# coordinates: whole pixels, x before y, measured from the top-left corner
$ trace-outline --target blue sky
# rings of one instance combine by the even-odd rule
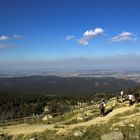
[[[90,67],[93,59],[92,65],[95,67],[98,65],[104,65],[100,61],[106,60],[104,66],[108,67],[119,65],[119,60],[125,64],[135,60],[134,64],[128,65],[125,67],[138,67],[140,58],[140,27],[139,29],[140,21],[140,0],[0,0],[0,65],[6,68],[9,66],[19,66],[27,67],[29,64],[38,66],[42,65],[46,65],[49,67],[53,62],[53,67],[64,67],[70,65],[66,62],[71,62],[75,68],[77,64]],[[122,64],[117,67],[122,67]]]

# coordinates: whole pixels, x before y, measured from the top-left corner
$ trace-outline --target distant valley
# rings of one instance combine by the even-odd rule
[[[16,77],[4,78],[0,78],[0,94],[26,94],[38,94],[42,95],[59,96],[91,96],[96,94],[97,93],[105,93],[116,94],[122,90],[126,90],[135,87],[139,86],[140,84],[134,81],[130,80],[126,78],[105,77],[90,77],[92,76],[86,77],[88,76],[82,77],[67,77],[49,76],[26,76],[22,77]]]

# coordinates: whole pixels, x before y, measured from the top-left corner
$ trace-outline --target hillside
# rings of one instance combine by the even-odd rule
[[[123,79],[109,78],[110,77],[102,78],[91,78],[69,77],[65,77],[45,76],[28,76],[26,77],[22,77],[4,78],[0,78],[0,94],[37,94],[63,96],[85,96],[85,95],[87,96],[85,97],[94,95],[96,93],[109,93],[116,94],[116,91],[125,90],[129,88],[135,87],[139,84],[135,82],[130,80]]]
[[[123,103],[117,103],[115,99],[116,98],[111,98],[107,103],[106,112],[106,116],[102,117],[99,116],[99,114],[98,103],[91,103],[87,105],[86,103],[83,105],[79,106],[79,108],[70,111],[70,112],[51,118],[47,119],[43,119],[44,117],[38,120],[35,119],[33,122],[15,124],[7,126],[1,126],[0,129],[1,134],[1,138],[6,138],[6,140],[55,140],[57,137],[57,140],[94,140],[135,140],[139,140],[140,138],[140,103],[135,104],[129,107],[128,104],[128,100]]]

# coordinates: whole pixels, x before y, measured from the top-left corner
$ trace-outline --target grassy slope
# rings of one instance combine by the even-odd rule
[[[42,123],[29,125],[30,124],[22,124],[18,125],[8,126],[5,128],[0,128],[0,131],[8,134],[9,135],[14,135],[13,139],[16,140],[27,140],[30,138],[35,137],[40,140],[52,140],[57,138],[57,140],[66,140],[64,139],[71,140],[94,140],[99,140],[103,134],[117,130],[121,131],[126,139],[130,139],[129,137],[133,131],[138,132],[136,131],[140,131],[140,120],[139,116],[140,114],[139,112],[140,104],[134,105],[132,107],[128,107],[127,101],[126,103],[118,104],[115,103],[115,100],[113,100],[107,103],[107,110],[114,108],[112,109],[114,110],[107,115],[107,116],[103,117],[99,117],[96,115],[100,112],[98,112],[97,106],[94,105],[85,107],[86,108],[79,109],[74,112],[69,113],[59,117],[60,118],[54,118],[51,120],[52,124],[46,124]],[[90,114],[90,119],[88,120],[79,121],[75,121],[77,116],[82,115],[84,114]],[[80,137],[75,137],[74,134],[78,129],[83,135]]]

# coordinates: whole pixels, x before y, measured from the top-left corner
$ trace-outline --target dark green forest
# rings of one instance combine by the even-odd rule
[[[107,100],[112,97],[118,95],[121,90],[125,90],[125,93],[140,93],[140,88],[133,88],[139,86],[138,84],[132,81],[128,80],[119,79],[111,78],[89,78],[67,77],[63,78],[61,77],[57,77],[45,76],[47,77],[39,76],[31,76],[29,77],[6,78],[1,78],[0,81],[0,120],[14,119],[17,118],[26,117],[34,115],[39,115],[44,113],[44,107],[47,106],[49,107],[49,113],[51,114],[56,113],[60,113],[62,114],[68,111],[69,111],[71,106],[77,105],[77,102],[83,102],[90,103],[91,100],[95,101],[99,101],[103,97]]]
[[[97,93],[106,93],[117,94],[115,93],[119,91],[122,90],[130,89],[129,88],[138,86],[139,84],[133,81],[125,79],[108,78],[90,78],[84,77],[86,78],[76,77],[65,77],[45,76],[26,76],[28,77],[24,77],[4,78],[0,78],[0,94],[37,94],[41,95],[68,96],[90,96],[88,97],[92,96]]]

